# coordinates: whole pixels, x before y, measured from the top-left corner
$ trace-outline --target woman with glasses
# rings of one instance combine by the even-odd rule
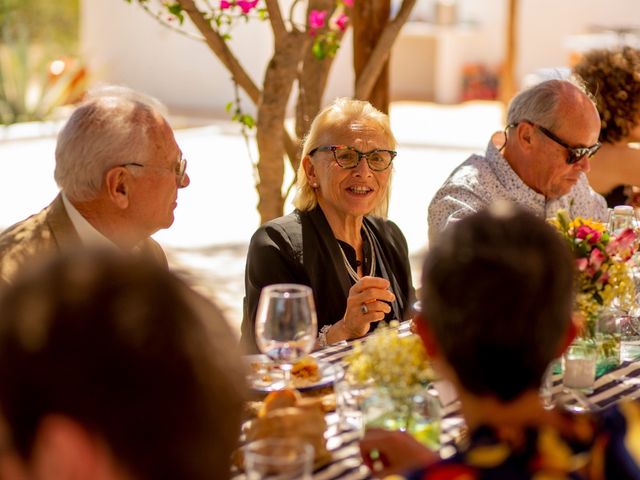
[[[640,207],[640,120],[640,50],[628,47],[609,50],[595,50],[588,52],[574,68],[574,72],[584,81],[586,87],[595,98],[601,121],[600,141],[603,146],[592,161],[588,179],[594,189],[605,196],[609,207],[622,204],[628,204]]]
[[[297,178],[296,210],[292,213],[269,222],[259,228],[252,238],[249,248],[245,276],[246,293],[242,329],[243,342],[248,349],[255,350],[254,323],[260,291],[264,286],[277,283],[299,283],[313,288],[318,318],[318,347],[343,340],[360,337],[370,331],[380,320],[408,319],[414,295],[406,241],[398,226],[385,218],[389,200],[391,174],[396,142],[390,128],[388,117],[366,102],[341,98],[320,112],[314,120],[304,143]]]

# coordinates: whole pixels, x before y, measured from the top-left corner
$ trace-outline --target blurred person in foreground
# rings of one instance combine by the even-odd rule
[[[640,50],[626,46],[609,50],[595,50],[587,52],[573,70],[578,75],[594,98],[600,115],[601,127],[599,141],[603,144],[591,163],[591,171],[587,174],[592,187],[606,198],[609,207],[624,204],[640,207],[640,129]]]
[[[474,154],[455,169],[435,195],[429,206],[428,213],[429,240],[434,241],[448,225],[489,205],[492,201],[500,199],[509,200],[527,208],[541,218],[553,217],[560,208],[567,210],[571,217],[580,216],[598,221],[608,221],[608,213],[605,200],[589,186],[585,173],[589,171],[591,158],[600,148],[598,137],[601,128],[598,112],[592,100],[581,88],[566,80],[547,80],[517,94],[509,105],[505,130],[492,136],[484,156]]]
[[[246,295],[242,330],[243,342],[249,350],[255,350],[254,323],[260,292],[267,285],[279,283],[296,283],[312,287],[318,317],[319,335],[317,345],[321,347],[339,341],[363,336],[382,319],[407,319],[414,294],[411,276],[406,239],[394,223],[385,219],[389,200],[392,162],[396,155],[396,141],[391,131],[388,117],[367,102],[340,98],[320,112],[314,120],[304,143],[297,178],[297,195],[294,201],[296,211],[262,225],[253,236],[249,247],[245,276]]]
[[[416,319],[418,331],[437,370],[455,386],[461,403],[461,411],[469,431],[468,444],[445,461],[406,434],[377,429],[368,430],[361,444],[364,459],[370,458],[371,450],[378,449],[385,467],[379,474],[404,471],[408,479],[447,480],[552,478],[557,479],[640,479],[637,430],[640,426],[640,402],[628,402],[597,413],[573,415],[558,408],[545,410],[538,391],[547,367],[571,342],[577,331],[572,321],[574,261],[564,241],[546,222],[524,209],[502,201],[453,225],[430,248],[424,263],[422,278],[422,314]]]
[[[117,480],[206,480],[229,477],[230,455],[239,438],[244,385],[239,354],[232,348],[233,336],[220,311],[162,267],[146,259],[127,257],[113,253],[82,251],[72,256],[64,256],[17,277],[0,298],[0,477],[4,480],[32,479],[39,480]]]
[[[159,111],[159,102],[124,87],[105,87],[96,91],[77,107],[59,134],[55,154],[56,160],[54,176],[61,191],[51,204],[38,213],[12,226],[0,234],[0,284],[9,283],[26,264],[62,251],[76,249],[80,246],[104,247],[149,257],[166,266],[167,260],[162,248],[149,236],[160,229],[169,227],[173,223],[178,189],[187,186],[190,181],[186,171],[186,162],[176,142],[171,128]]]

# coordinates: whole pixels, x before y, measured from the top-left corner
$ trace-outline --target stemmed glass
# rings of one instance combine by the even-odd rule
[[[313,348],[317,334],[317,320],[312,291],[310,287],[296,284],[273,284],[262,289],[257,310],[255,332],[257,344],[260,350],[278,364],[283,372],[285,387],[291,383],[291,371],[294,362],[308,354]]]

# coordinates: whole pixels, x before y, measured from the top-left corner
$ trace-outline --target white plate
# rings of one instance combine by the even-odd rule
[[[284,375],[277,365],[269,359],[265,354],[243,356],[249,370],[248,379],[249,387],[256,391],[266,393],[284,388]],[[297,378],[293,377],[294,387],[301,392],[326,387],[332,385],[336,378],[337,369],[332,368],[331,364],[321,361],[317,361],[320,375],[320,378],[314,382],[306,382],[302,384],[295,383]]]

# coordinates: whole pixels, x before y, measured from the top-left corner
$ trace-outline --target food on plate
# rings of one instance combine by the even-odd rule
[[[326,448],[324,434],[327,426],[322,405],[320,401],[309,402],[302,399],[297,391],[293,389],[288,389],[271,392],[266,398],[258,417],[249,422],[244,430],[246,442],[249,442],[265,438],[292,438],[309,443],[314,447],[315,455],[314,465],[317,467],[326,463],[330,460],[330,454]]]
[[[317,361],[312,357],[304,357],[293,365],[291,372],[295,386],[303,386],[306,384],[314,383],[320,380],[320,373]]]

